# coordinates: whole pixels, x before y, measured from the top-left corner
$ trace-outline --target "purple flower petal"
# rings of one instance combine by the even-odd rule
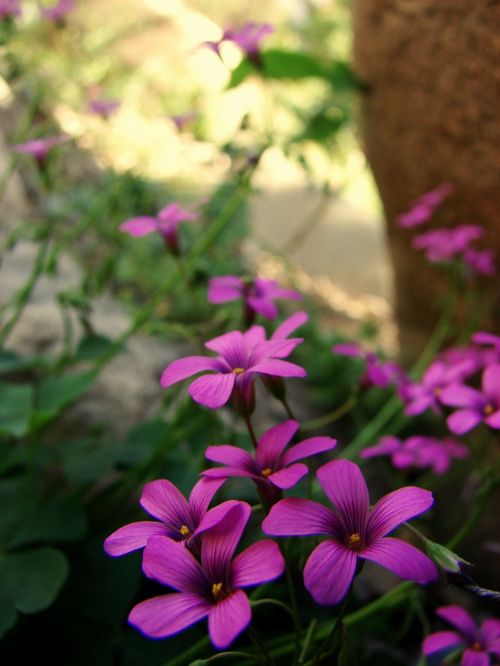
[[[450,415],[447,420],[447,424],[451,432],[457,435],[462,435],[474,428],[481,422],[482,418],[480,412],[470,409],[461,409]]]
[[[160,383],[163,388],[167,388],[172,385],[187,378],[192,376],[197,373],[209,370],[220,372],[221,368],[220,362],[213,358],[202,356],[191,356],[176,360],[169,364],[163,372]]]
[[[251,371],[274,376],[285,377],[304,377],[308,375],[305,369],[295,364],[285,361],[273,358],[264,360],[248,369]]]
[[[216,604],[210,609],[208,622],[210,638],[214,646],[219,649],[226,649],[234,640],[248,625],[251,619],[251,611],[250,604],[246,595],[241,588],[233,592],[227,597]]]
[[[489,666],[490,662],[489,656],[486,652],[482,651],[477,651],[466,648],[462,656],[461,666]]]
[[[424,640],[422,648],[422,651],[425,656],[450,648],[460,645],[463,641],[462,636],[455,632],[451,631],[442,631],[429,634]]]
[[[210,468],[202,472],[203,477],[214,479],[225,479],[233,477],[237,477],[257,479],[262,479],[261,475],[257,475],[256,472],[248,471],[244,467],[227,466],[221,467]]]
[[[297,463],[282,469],[269,475],[267,478],[269,482],[281,489],[289,489],[296,485],[300,479],[304,477],[308,472],[307,466],[301,463]]]
[[[368,517],[369,507],[369,496],[365,480],[358,466],[347,460],[338,460],[327,463],[317,470],[317,477],[325,493],[336,509],[348,531],[350,534],[363,531]]]
[[[485,418],[484,420],[487,425],[491,428],[496,429],[500,429],[500,410],[498,410]]]
[[[230,356],[235,357],[235,363],[234,367],[245,367],[245,360],[247,353],[247,348],[243,334],[239,331],[231,331],[206,342],[204,346],[208,349],[226,357]]]
[[[367,525],[367,532],[366,537],[368,544],[385,536],[404,522],[428,510],[433,505],[433,497],[431,492],[417,487],[408,486],[403,488],[398,489],[386,495],[377,502],[370,514]]]
[[[240,502],[233,500],[228,500],[209,510],[202,518],[197,528],[195,533],[199,534],[211,529],[225,518],[229,511],[240,504]]]
[[[332,346],[331,352],[344,356],[356,358],[363,358],[364,354],[359,344],[353,343],[343,343]]]
[[[332,540],[328,539],[315,548],[307,560],[304,570],[304,580],[305,586],[318,604],[325,605],[334,605],[341,601],[347,593],[352,581],[355,572],[357,557],[356,553]]]
[[[180,529],[181,526],[190,522],[187,501],[174,484],[167,480],[162,479],[149,482],[145,485],[140,499],[140,503],[144,510],[154,517],[163,522],[173,530]]]
[[[191,592],[196,593],[206,586],[205,576],[198,562],[189,550],[183,544],[164,536],[158,536],[150,538],[145,548],[143,558],[143,571],[149,577],[180,592]]]
[[[249,348],[253,347],[262,343],[266,341],[266,333],[264,327],[259,325],[253,325],[248,330],[243,333],[245,341]]]
[[[238,447],[230,445],[219,445],[217,446],[209,446],[205,451],[205,457],[211,461],[235,467],[241,467],[249,471],[254,469],[255,463],[250,453]]]
[[[341,527],[338,518],[332,510],[312,500],[296,498],[288,498],[280,501],[272,507],[268,515],[262,524],[262,528],[265,533],[272,536],[291,536],[332,535],[340,534]]]
[[[497,642],[500,640],[500,620],[491,618],[484,621],[481,627],[480,634],[481,643],[484,645],[485,649],[490,650],[492,646],[495,644],[496,653],[500,650],[500,643]]]
[[[482,386],[483,392],[489,402],[491,401],[498,406],[500,406],[500,364],[493,364],[488,366],[487,366],[483,373],[482,380]]]
[[[208,479],[202,478],[194,486],[189,496],[188,505],[189,510],[192,520],[197,524],[199,523],[206,512],[214,495],[223,484],[223,480]]]
[[[444,404],[450,406],[469,408],[476,409],[481,409],[485,403],[485,399],[481,392],[468,386],[457,384],[452,384],[443,388],[439,396],[440,401]]]
[[[205,534],[202,541],[201,559],[203,568],[207,573],[208,577],[216,582],[225,574],[250,516],[251,508],[246,502],[237,502],[235,506],[226,514],[224,521],[219,523]]]
[[[242,297],[243,281],[237,276],[229,276],[210,278],[208,292],[208,302],[214,304],[219,304],[231,301]]]
[[[437,579],[438,573],[436,567],[430,559],[415,547],[401,540],[390,537],[385,537],[371,544],[359,553],[360,557],[377,563],[402,578],[422,584],[428,583]]]
[[[265,298],[254,296],[248,296],[247,301],[248,305],[256,312],[265,318],[269,320],[274,320],[278,315],[278,309],[276,305],[271,301]]]
[[[236,377],[234,373],[205,375],[195,380],[189,387],[189,392],[192,398],[197,402],[209,408],[214,409],[221,407],[227,403],[231,395],[235,382]]]
[[[262,468],[268,466],[272,468],[276,466],[284,450],[299,429],[299,423],[294,420],[288,420],[278,425],[270,428],[261,436],[258,443],[257,452],[257,462]]]
[[[428,394],[424,394],[418,397],[417,397],[407,404],[404,411],[406,416],[413,416],[421,414],[433,405],[435,401],[432,395]]]
[[[298,460],[333,449],[337,445],[337,440],[329,437],[318,436],[316,437],[309,438],[300,442],[286,451],[283,457],[283,464],[287,465]]]
[[[473,642],[477,639],[477,627],[471,615],[463,608],[457,605],[450,605],[448,606],[437,608],[436,615],[450,624],[462,634],[468,641]]]
[[[157,230],[158,224],[156,218],[147,216],[141,216],[139,217],[133,218],[122,223],[119,228],[119,230],[126,233],[134,237],[141,237],[149,234]]]
[[[285,562],[278,546],[275,542],[268,540],[262,540],[255,543],[238,555],[234,560],[232,564],[232,582],[235,587],[243,587],[256,585],[273,580],[283,573],[285,566]]]
[[[132,523],[124,526],[112,533],[104,542],[104,549],[107,554],[114,557],[120,556],[141,548],[145,546],[151,536],[158,535],[166,535],[172,537],[177,536],[179,530],[168,530],[167,526],[163,523],[151,521],[141,521]]]
[[[281,323],[276,329],[272,335],[272,339],[282,339],[286,338],[298,328],[307,322],[309,318],[308,314],[304,311],[299,311],[288,318]]]
[[[207,601],[193,593],[175,593],[156,597],[142,602],[134,607],[129,616],[129,623],[151,638],[165,638],[176,634],[207,616],[211,607]]]
[[[360,452],[360,457],[363,459],[368,459],[375,457],[387,455],[391,455],[400,449],[401,445],[402,445],[401,440],[396,437],[391,436],[381,437],[378,444],[371,447],[368,447]]]

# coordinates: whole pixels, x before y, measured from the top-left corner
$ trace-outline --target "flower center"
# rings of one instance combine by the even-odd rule
[[[480,642],[477,641],[472,644],[471,649],[476,652],[480,652],[482,651],[482,647],[480,643]]]
[[[234,368],[233,371],[234,374],[239,375],[243,373],[245,371],[244,368],[238,367],[236,368]]]
[[[261,475],[265,477],[266,478],[273,473],[273,470],[271,468],[267,467],[261,471]]]
[[[441,389],[443,388],[438,386],[433,389],[434,396],[439,397],[441,394],[443,389]]]
[[[219,601],[224,598],[225,598],[226,594],[226,590],[224,589],[224,585],[222,582],[218,582],[213,584],[211,590],[215,601]]]
[[[348,541],[348,548],[355,551],[359,550],[361,546],[361,535],[358,533],[354,533],[349,536]]]
[[[495,409],[492,404],[487,404],[483,409],[483,411],[486,416],[490,416],[493,412],[494,414]]]
[[[186,538],[189,536],[190,536],[190,532],[189,528],[185,525],[184,524],[180,527],[179,531],[182,536]]]

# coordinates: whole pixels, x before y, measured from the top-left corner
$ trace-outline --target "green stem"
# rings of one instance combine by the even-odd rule
[[[273,665],[274,661],[270,655],[268,651],[266,646],[256,631],[253,627],[249,626],[247,631],[254,645],[261,654],[265,664]]]
[[[227,658],[234,658],[238,657],[245,658],[249,659],[255,662],[259,662],[262,660],[254,654],[246,652],[238,651],[225,651],[227,652],[222,652],[205,659],[199,661],[200,665],[210,664],[210,663]]]
[[[255,449],[256,451],[258,447],[258,442],[253,426],[251,422],[251,417],[247,414],[244,418],[244,419],[250,438]]]
[[[285,396],[283,396],[280,400],[284,407],[288,417],[293,420],[297,420]]]
[[[201,639],[190,648],[178,656],[173,659],[169,659],[163,666],[186,666],[203,650],[210,649],[210,640],[208,636],[205,636]]]
[[[350,411],[357,401],[357,397],[353,396],[329,414],[307,421],[301,425],[301,430],[306,431],[319,429],[338,420],[343,416]]]
[[[472,511],[460,530],[446,543],[446,547],[453,550],[462,542],[474,527],[481,516],[485,508],[494,489],[499,485],[500,479],[493,476],[490,476],[486,478],[484,486],[481,487],[477,493]]]
[[[344,616],[351,597],[353,584],[352,583],[342,605],[338,616],[333,625],[330,632],[316,653],[311,662],[311,666],[314,666],[321,661],[323,657],[331,654],[335,647],[334,641],[335,641],[337,633],[342,625]]]
[[[305,663],[305,659],[307,655],[308,649],[312,639],[317,623],[317,619],[315,617],[310,623],[307,630],[305,638],[299,658],[298,664],[301,666]]]

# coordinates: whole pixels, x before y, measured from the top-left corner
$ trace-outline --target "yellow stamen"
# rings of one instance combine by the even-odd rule
[[[477,652],[481,652],[482,651],[482,647],[480,643],[477,640],[471,647],[472,650]]]
[[[234,368],[233,371],[234,374],[239,375],[243,373],[245,371],[244,368],[238,367],[236,368]]]
[[[223,590],[223,583],[219,582],[212,585],[212,595],[214,596],[215,600],[219,600],[218,599],[221,594]]]
[[[354,533],[349,536],[348,543],[348,547],[353,550],[357,550],[360,547],[361,543],[361,537],[359,533]]]
[[[183,537],[187,537],[190,535],[190,531],[188,527],[186,525],[182,525],[179,530],[181,534]]]
[[[267,477],[273,473],[273,471],[271,468],[267,467],[261,471],[261,475],[267,478]]]
[[[483,410],[485,415],[488,416],[494,413],[495,409],[491,404],[487,404],[484,408]]]

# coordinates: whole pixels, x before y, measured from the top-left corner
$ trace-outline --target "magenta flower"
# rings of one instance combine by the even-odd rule
[[[161,386],[165,388],[201,372],[210,371],[192,382],[188,391],[195,401],[212,409],[216,409],[226,404],[231,397],[237,406],[248,413],[253,412],[254,394],[253,381],[255,373],[277,377],[304,377],[307,373],[302,367],[284,360],[302,340],[301,338],[291,339],[279,339],[273,336],[270,340],[262,340],[265,333],[262,327],[254,326],[244,333],[235,330],[204,343],[206,348],[217,353],[217,357],[192,356],[174,361],[164,370],[161,379]]]
[[[381,388],[385,388],[394,382],[398,383],[406,381],[406,376],[403,370],[394,362],[387,362],[381,361],[375,353],[364,351],[361,346],[355,343],[343,343],[332,346],[332,352],[344,356],[363,359],[365,362],[365,372],[360,381],[361,386],[367,388],[374,386]]]
[[[463,258],[464,262],[473,274],[478,274],[492,276],[496,274],[496,269],[493,251],[488,249],[484,250],[477,250],[472,248],[468,248],[464,251]]]
[[[28,154],[33,156],[39,166],[43,166],[50,151],[57,146],[68,141],[68,136],[60,135],[50,137],[35,139],[19,144],[12,145],[13,151],[19,154]]]
[[[219,304],[243,298],[247,315],[247,321],[253,319],[256,312],[268,320],[274,320],[278,315],[278,309],[274,302],[275,299],[284,299],[301,300],[302,296],[298,291],[281,288],[275,280],[259,278],[246,280],[234,275],[223,276],[211,278],[209,282],[208,295],[208,301],[212,304]]]
[[[467,447],[451,439],[440,440],[435,438],[422,436],[413,436],[403,441],[393,436],[381,437],[377,445],[364,449],[360,454],[361,459],[368,459],[383,456],[390,456],[393,466],[398,469],[405,469],[411,467],[419,469],[430,468],[437,475],[446,474],[453,459],[467,457],[469,453]]]
[[[425,223],[430,220],[438,208],[443,202],[454,190],[452,183],[444,183],[435,189],[426,193],[418,198],[415,202],[413,207],[407,212],[398,216],[398,224],[402,227],[411,227],[418,226]]]
[[[494,429],[500,429],[500,364],[496,363],[486,367],[482,376],[482,387],[481,391],[460,383],[453,384],[443,389],[440,398],[441,402],[448,406],[461,408],[448,417],[447,422],[449,428],[454,434],[461,435],[471,430],[482,422]]]
[[[254,456],[242,449],[231,445],[210,446],[205,450],[205,457],[209,460],[227,465],[223,467],[211,468],[203,472],[204,477],[224,479],[231,477],[244,477],[251,478],[256,484],[260,491],[273,490],[273,486],[279,489],[288,489],[294,486],[308,471],[307,465],[296,461],[333,449],[336,445],[336,440],[329,437],[314,437],[304,440],[285,450],[287,446],[299,429],[299,422],[292,420],[288,420],[267,430],[260,439]]]
[[[436,614],[454,627],[455,631],[443,631],[432,633],[425,638],[422,648],[423,654],[426,656],[452,648],[458,648],[464,646],[461,662],[461,666],[488,666],[490,662],[490,655],[494,657],[500,657],[500,621],[495,619],[488,619],[484,621],[479,629],[470,615],[466,610],[456,605],[437,608]]]
[[[88,103],[88,109],[90,113],[100,116],[105,119],[108,119],[113,113],[117,112],[121,105],[120,101],[116,99],[108,99],[101,97],[95,97],[90,99]]]
[[[445,228],[435,229],[414,237],[413,242],[413,246],[417,249],[421,249],[426,251],[427,259],[432,262],[448,262],[467,251],[471,242],[482,237],[484,232],[482,228],[476,225],[462,225],[452,228]]]
[[[411,416],[417,415],[431,408],[436,411],[438,411],[443,391],[446,387],[453,383],[457,383],[474,371],[475,367],[473,363],[472,359],[466,358],[460,363],[453,365],[449,365],[439,360],[434,361],[425,372],[420,382],[406,386],[404,393],[404,398],[406,402],[405,414]]]
[[[500,336],[495,335],[487,332],[480,331],[473,334],[471,339],[474,344],[481,345],[485,345],[492,346],[495,350],[500,351]]]
[[[313,550],[306,563],[304,570],[304,583],[316,602],[322,605],[334,605],[341,601],[347,593],[355,576],[358,558],[375,562],[399,576],[423,584],[437,579],[437,570],[431,560],[413,546],[399,539],[386,536],[404,522],[428,510],[434,501],[429,491],[414,487],[405,487],[392,492],[380,499],[371,511],[367,486],[358,465],[346,460],[328,462],[318,470],[317,477],[325,493],[335,507],[336,512],[314,501],[296,498],[287,498],[275,504],[261,526],[266,534],[277,536],[304,536],[325,535],[329,537]]]
[[[246,55],[250,60],[259,62],[260,54],[260,47],[262,40],[270,34],[274,32],[274,27],[267,23],[246,22],[240,29],[231,27],[224,30],[222,37],[217,42],[211,41],[204,42],[203,45],[213,50],[216,54],[220,56],[220,46],[225,41],[230,41],[237,45]]]
[[[284,561],[277,544],[269,540],[263,540],[253,544],[233,559],[234,554],[250,515],[250,506],[240,501],[219,524],[204,534],[201,549],[201,563],[186,549],[167,537],[152,537],[144,550],[143,569],[146,575],[177,591],[144,601],[133,608],[129,616],[130,623],[150,638],[165,638],[176,634],[207,617],[210,639],[216,648],[223,649],[229,646],[251,621],[251,607],[247,596],[242,588],[256,585],[273,580],[283,573]]]
[[[161,209],[156,217],[146,216],[142,216],[130,219],[124,222],[120,226],[120,230],[134,237],[141,237],[156,232],[162,236],[167,246],[174,254],[178,254],[179,250],[179,246],[178,227],[181,222],[187,222],[196,221],[199,216],[196,212],[181,207],[178,203],[174,202]]]
[[[46,7],[42,8],[42,16],[47,19],[55,23],[61,23],[65,19],[66,15],[75,9],[75,4],[74,0],[58,0],[54,5],[50,7]]]
[[[20,0],[0,0],[0,19],[8,17],[12,18],[20,16],[22,12]]]
[[[193,488],[187,501],[174,484],[167,480],[154,480],[145,485],[140,500],[141,507],[157,520],[153,521],[140,521],[123,526],[111,534],[104,542],[104,549],[107,554],[115,557],[123,555],[146,546],[150,537],[161,535],[167,536],[175,541],[183,542],[190,548],[197,549],[197,537],[221,520],[236,503],[232,500],[223,503],[209,510],[208,507],[214,495],[225,481],[220,479],[200,479]]]

